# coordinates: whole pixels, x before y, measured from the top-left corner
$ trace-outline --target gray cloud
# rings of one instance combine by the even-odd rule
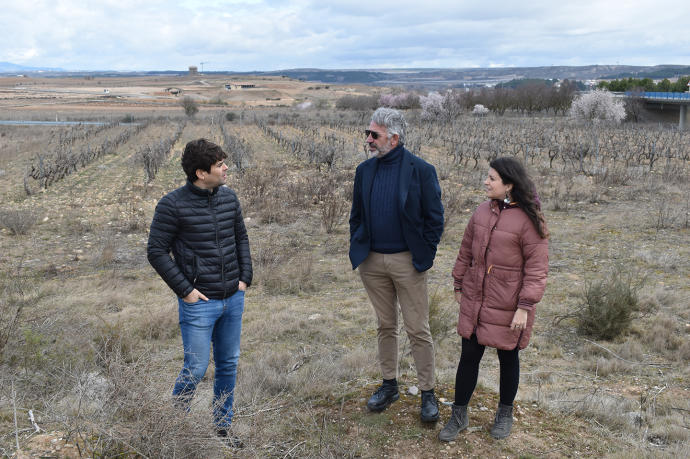
[[[690,38],[684,22],[690,15],[690,6],[684,1],[655,2],[629,1],[624,7],[608,2],[587,0],[570,5],[538,0],[524,3],[511,1],[435,1],[385,0],[374,2],[291,0],[187,0],[179,1],[91,0],[31,1],[12,0],[4,3],[0,23],[0,60],[26,65],[88,70],[108,69],[131,70],[181,69],[204,62],[207,70],[265,70],[302,67],[341,68],[524,66],[543,65],[629,64],[633,65],[690,64]]]

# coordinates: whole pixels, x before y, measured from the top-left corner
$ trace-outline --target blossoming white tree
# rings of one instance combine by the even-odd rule
[[[588,122],[603,121],[610,121],[616,123],[620,123],[625,117],[625,110],[623,101],[616,99],[613,94],[605,90],[597,90],[580,95],[575,98],[572,103],[569,113],[574,118]]]
[[[437,92],[433,91],[426,96],[420,96],[420,104],[422,108],[422,112],[421,117],[425,120],[435,120],[441,117],[443,113],[443,96]]]
[[[490,110],[488,108],[481,104],[476,104],[472,110],[472,114],[476,116],[483,116],[489,113]]]
[[[593,155],[595,159],[596,168],[594,172],[601,171],[606,171],[601,164],[599,133],[598,123],[605,122],[619,123],[624,119],[626,114],[623,101],[615,98],[609,91],[603,90],[596,90],[580,95],[574,99],[569,112],[570,116],[576,119],[584,121],[590,125],[591,143],[584,148],[580,148],[578,152],[580,166],[580,170],[584,172],[584,160],[586,156]]]

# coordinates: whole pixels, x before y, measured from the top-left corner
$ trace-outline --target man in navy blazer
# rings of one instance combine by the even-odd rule
[[[374,308],[377,318],[378,358],[383,376],[383,383],[366,403],[370,411],[382,411],[399,398],[397,379],[398,347],[398,303],[411,345],[421,392],[421,421],[436,422],[439,416],[437,401],[434,392],[435,379],[433,342],[429,326],[429,311],[426,272],[432,265],[443,230],[443,207],[441,201],[441,191],[434,167],[404,148],[406,122],[399,111],[388,108],[379,108],[373,114],[369,127],[365,132],[369,150],[373,157],[360,164],[356,171],[350,220],[350,258],[354,270],[359,268],[360,276]]]

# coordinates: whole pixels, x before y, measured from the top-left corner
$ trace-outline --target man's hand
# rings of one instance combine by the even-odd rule
[[[203,294],[196,289],[194,289],[185,297],[181,299],[186,303],[194,303],[200,300],[208,301],[208,298]]]
[[[244,291],[242,292],[246,291],[247,287],[247,284],[245,282],[241,281],[239,281],[238,291]]]

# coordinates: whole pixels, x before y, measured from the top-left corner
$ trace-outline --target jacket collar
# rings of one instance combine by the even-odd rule
[[[197,195],[205,197],[211,196],[215,195],[218,191],[219,187],[216,187],[211,190],[200,188],[195,185],[188,179],[185,187],[191,192]]]
[[[497,199],[492,199],[490,203],[490,207],[491,209],[494,213],[498,213],[503,210],[511,208],[518,208],[518,206],[517,202],[512,202],[508,204],[504,203],[504,202]]]
[[[397,146],[382,156],[377,158],[380,163],[393,163],[399,160],[403,154],[404,149],[403,144],[398,144]]]

